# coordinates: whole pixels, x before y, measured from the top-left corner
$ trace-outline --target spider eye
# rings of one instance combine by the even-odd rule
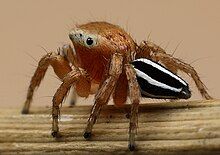
[[[86,44],[90,46],[94,43],[93,39],[90,37],[88,37],[86,41]]]

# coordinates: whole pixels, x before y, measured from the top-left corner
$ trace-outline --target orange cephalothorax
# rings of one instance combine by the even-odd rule
[[[87,24],[81,25],[74,29],[70,32],[70,38],[73,43],[77,58],[80,66],[88,72],[94,82],[99,83],[100,83],[106,67],[113,53],[118,52],[124,55],[129,54],[127,53],[135,50],[135,44],[132,38],[122,29],[118,26],[104,22],[93,22]]]

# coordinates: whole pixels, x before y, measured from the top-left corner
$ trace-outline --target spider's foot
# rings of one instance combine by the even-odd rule
[[[215,98],[212,97],[207,93],[206,93],[202,95],[206,100],[211,100]]]
[[[86,140],[90,139],[92,135],[91,132],[85,132],[84,135],[83,135]]]
[[[23,109],[22,109],[21,113],[24,114],[28,114],[29,112],[29,110],[25,108]]]
[[[60,138],[61,136],[61,134],[59,132],[55,131],[54,131],[50,134],[55,138]]]
[[[124,116],[128,119],[130,119],[130,113],[128,113]]]
[[[23,108],[21,112],[23,114],[28,114],[29,112],[30,107],[30,103],[31,101],[27,99],[24,104]]]
[[[132,145],[133,144],[129,144],[128,147],[130,151],[135,151],[136,148],[134,144]]]

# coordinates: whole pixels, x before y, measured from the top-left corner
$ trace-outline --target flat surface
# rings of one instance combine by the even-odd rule
[[[92,141],[85,141],[82,136],[89,114],[91,106],[77,106],[72,108],[66,107],[61,108],[60,130],[62,135],[61,139],[55,139],[50,135],[51,123],[50,108],[32,108],[30,115],[21,115],[19,109],[2,109],[0,113],[0,154],[10,154],[14,153],[27,154],[51,154],[53,153],[58,154],[79,153],[88,154],[92,152],[98,154],[109,153],[129,153],[127,146],[129,119],[126,118],[126,111],[129,111],[129,105],[122,109],[118,109],[110,105],[103,109],[97,123],[94,127]],[[181,102],[151,103],[140,105],[139,116],[138,133],[136,143],[139,149],[134,153],[175,154],[193,153],[196,154],[215,154],[220,153],[220,99],[213,101],[203,101]]]

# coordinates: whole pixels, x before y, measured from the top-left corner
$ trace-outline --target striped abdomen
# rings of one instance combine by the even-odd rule
[[[148,59],[142,58],[135,60],[132,63],[136,72],[137,80],[139,84],[141,91],[142,96],[145,97],[155,98],[166,99],[187,99],[191,97],[191,93],[189,89],[188,84],[182,79],[161,65],[160,64]]]

